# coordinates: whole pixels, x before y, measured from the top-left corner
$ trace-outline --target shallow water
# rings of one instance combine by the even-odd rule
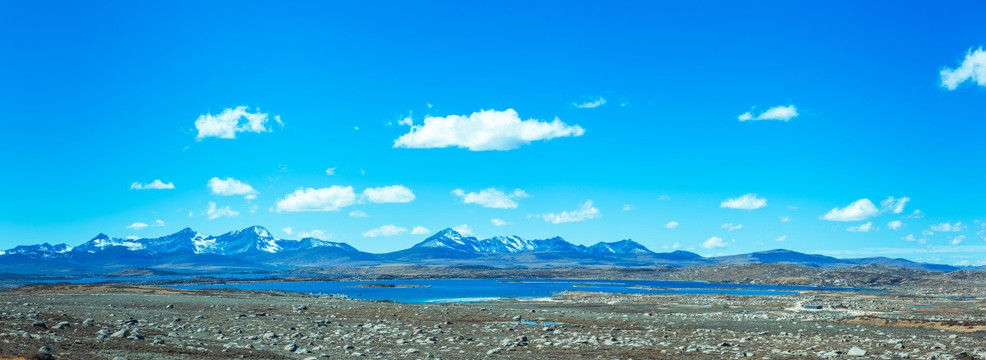
[[[861,289],[799,286],[724,284],[701,282],[630,280],[568,280],[552,279],[548,280],[528,279],[443,279],[435,280],[342,281],[294,282],[260,282],[240,284],[174,286],[181,289],[213,289],[226,288],[248,290],[276,290],[307,293],[342,294],[353,298],[371,300],[385,300],[410,303],[447,302],[478,302],[505,299],[528,299],[549,297],[554,293],[564,291],[583,291],[630,294],[722,294],[763,296],[796,294],[804,290],[824,290],[849,291]],[[415,287],[357,287],[365,284],[417,285]]]

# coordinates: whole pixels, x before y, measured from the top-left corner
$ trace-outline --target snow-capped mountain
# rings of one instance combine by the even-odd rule
[[[52,245],[47,243],[36,245],[30,245],[18,246],[5,251],[0,251],[0,255],[5,255],[3,254],[12,255],[17,254],[38,256],[39,257],[51,257],[66,253],[72,250],[73,248],[65,244],[60,244]]]
[[[474,237],[467,237],[452,229],[445,229],[417,244],[412,248],[438,248],[476,254],[491,253],[555,252],[577,252],[598,255],[646,254],[653,253],[642,245],[631,240],[625,240],[609,243],[600,242],[590,247],[570,243],[559,237],[540,240],[529,240],[514,236],[499,236],[481,240]]]
[[[708,258],[686,251],[655,253],[635,241],[600,242],[590,246],[572,244],[559,237],[531,240],[515,236],[500,236],[484,239],[464,235],[452,229],[442,230],[410,248],[385,254],[374,254],[362,252],[345,243],[328,241],[310,237],[297,240],[276,238],[264,227],[253,226],[215,236],[202,234],[187,228],[170,235],[154,238],[114,238],[102,233],[75,247],[64,244],[47,244],[20,246],[0,252],[0,272],[37,273],[103,273],[132,268],[145,268],[187,271],[252,271],[304,267],[371,266],[387,264],[509,266],[540,267],[602,265],[642,267],[653,266],[686,266],[720,264],[785,263],[809,266],[838,267],[871,264],[887,265],[936,271],[953,271],[956,267],[884,258],[840,259],[825,256],[805,254],[781,249],[756,253]]]
[[[591,254],[598,255],[629,254],[651,254],[652,252],[642,245],[629,239],[620,241],[605,243],[607,242],[600,242],[586,249],[586,252]]]
[[[181,253],[226,255],[276,253],[323,247],[331,247],[347,250],[357,251],[347,244],[328,241],[315,238],[307,238],[299,240],[281,239],[272,236],[268,230],[260,226],[254,226],[239,230],[233,231],[217,236],[205,235],[188,228],[172,234],[156,238],[112,238],[104,234],[100,234],[75,248],[62,244],[52,246],[47,244],[28,246],[20,246],[4,252],[8,254],[47,254],[75,252],[96,253],[112,249],[114,250],[123,249],[131,251],[140,251],[155,254],[166,254]]]

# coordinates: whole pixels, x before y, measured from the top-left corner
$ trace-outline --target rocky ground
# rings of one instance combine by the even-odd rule
[[[963,291],[950,292],[940,287],[909,288],[899,292],[805,292],[795,295],[761,297],[717,295],[623,295],[570,292],[539,300],[417,305],[356,300],[334,296],[270,292],[221,291],[189,291],[140,286],[98,285],[43,285],[0,291],[0,354],[75,359],[209,359],[224,358],[273,359],[339,358],[440,359],[514,358],[519,359],[597,359],[739,358],[776,359],[799,358],[874,358],[957,359],[986,358],[986,305],[981,294],[973,297]]]

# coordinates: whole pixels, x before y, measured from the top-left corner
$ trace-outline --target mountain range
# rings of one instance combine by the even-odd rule
[[[407,249],[381,254],[363,252],[345,243],[328,241],[310,237],[297,240],[275,238],[267,229],[259,225],[214,236],[201,234],[189,228],[159,238],[115,238],[101,234],[77,246],[44,244],[20,246],[0,252],[0,272],[27,274],[83,274],[106,273],[132,268],[148,268],[160,270],[196,272],[264,271],[309,267],[369,266],[391,264],[440,265],[473,265],[534,268],[557,267],[629,267],[672,266],[679,267],[723,264],[784,263],[818,267],[841,267],[872,264],[944,272],[955,271],[958,267],[882,257],[846,259],[801,253],[782,249],[719,257],[706,257],[687,251],[657,253],[632,240],[600,242],[590,246],[572,244],[559,237],[544,239],[524,239],[518,236],[500,236],[484,239],[464,235],[452,229],[444,229]]]

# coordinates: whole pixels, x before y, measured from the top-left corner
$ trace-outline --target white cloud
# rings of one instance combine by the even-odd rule
[[[230,177],[223,179],[217,177],[213,177],[208,181],[207,185],[213,194],[225,196],[244,195],[246,199],[251,200],[256,198],[257,191],[251,186],[245,183]]]
[[[957,245],[961,243],[966,237],[965,235],[960,235],[955,237],[951,240],[951,244],[953,245]]]
[[[545,122],[535,119],[521,120],[515,110],[509,109],[504,111],[486,110],[475,112],[468,116],[452,115],[441,117],[425,116],[423,125],[411,125],[410,132],[399,137],[394,143],[394,148],[434,148],[457,147],[464,148],[474,151],[501,150],[511,150],[535,141],[564,137],[577,137],[584,134],[584,129],[577,125],[569,126],[556,117],[553,122]]]
[[[469,225],[465,224],[461,224],[459,225],[452,228],[452,229],[461,234],[464,236],[471,236],[473,235],[473,231],[471,227]]]
[[[282,227],[282,232],[288,235],[292,235],[293,231],[292,227],[284,227],[283,229]]]
[[[130,186],[130,190],[144,190],[153,189],[158,190],[173,189],[175,188],[172,182],[164,183],[160,179],[156,179],[149,183],[143,184],[139,182],[133,182]]]
[[[359,210],[354,210],[349,213],[349,217],[358,218],[365,218],[370,217],[366,212]]]
[[[332,168],[327,168],[325,171],[326,175],[330,176],[334,176],[337,168],[335,167],[330,167]]]
[[[937,232],[958,232],[966,230],[967,226],[962,224],[962,222],[957,222],[954,224],[947,222],[942,222],[944,223],[939,223],[931,226],[930,229]]]
[[[896,230],[900,229],[903,225],[902,221],[898,220],[894,220],[889,222],[888,221],[887,228],[891,230]]]
[[[787,240],[787,236],[786,235],[782,235],[774,240],[777,242],[785,242]]]
[[[493,218],[489,221],[495,226],[504,226],[508,224],[507,222],[501,219],[497,218]]]
[[[539,215],[544,221],[555,224],[578,222],[601,217],[600,211],[592,205],[594,203],[590,200],[588,200],[579,207],[581,208],[571,211],[564,211],[558,214],[550,213]]]
[[[322,188],[316,189],[312,188],[298,189],[284,198],[276,202],[276,208],[278,212],[324,211],[337,211],[344,207],[350,206],[356,203],[356,195],[353,190],[352,186],[342,186],[334,185],[327,188]]]
[[[198,131],[196,138],[198,140],[209,137],[215,137],[225,139],[234,139],[237,132],[250,132],[259,133],[273,131],[266,125],[269,120],[269,114],[259,112],[259,108],[255,113],[248,112],[246,106],[239,106],[235,108],[227,108],[217,115],[208,114],[200,115],[195,122],[195,126]],[[275,116],[274,120],[283,126],[279,116]],[[241,122],[241,117],[246,122]]]
[[[916,242],[920,244],[925,244],[927,241],[927,239],[922,237],[923,238],[917,238],[912,234],[908,234],[900,239],[910,242]]]
[[[327,234],[322,230],[315,229],[309,232],[301,232],[297,235],[302,239],[306,238],[327,239],[332,237],[332,234]]]
[[[723,239],[718,237],[713,236],[706,240],[701,246],[707,249],[719,248],[723,248],[727,246]]]
[[[573,103],[574,106],[578,108],[596,108],[605,104],[606,104],[606,100],[602,97],[599,97],[598,99],[581,103]]]
[[[413,119],[410,115],[399,120],[398,121],[398,125],[412,126],[413,124]]]
[[[956,89],[959,84],[964,82],[970,80],[976,83],[980,86],[986,87],[986,51],[981,47],[974,51],[970,48],[960,66],[954,69],[945,68],[941,70],[940,74],[941,80],[941,86],[951,90]]]
[[[209,220],[215,219],[223,217],[233,217],[239,215],[239,212],[232,210],[228,205],[222,208],[218,208],[214,202],[209,202],[209,206],[206,212]]]
[[[781,216],[780,218],[780,222],[783,223],[791,222],[790,221],[790,217],[788,216]]]
[[[680,224],[676,221],[670,221],[665,224],[665,228],[670,229],[674,229],[678,227],[679,225]]]
[[[727,233],[732,231],[737,230],[744,228],[742,224],[737,224],[735,225],[731,223],[725,223],[721,225],[722,230],[723,229],[727,229]]]
[[[904,216],[903,217],[903,218],[908,219],[920,219],[925,217],[924,213],[919,209],[915,209],[911,214]]]
[[[632,205],[628,204],[624,204],[622,208],[622,211],[630,211],[634,209],[634,207]]]
[[[875,205],[868,199],[864,198],[856,201],[843,208],[834,208],[825,214],[821,216],[821,219],[832,221],[860,221],[878,215],[879,212]]]
[[[895,214],[899,214],[902,213],[905,207],[906,203],[910,201],[910,197],[906,197],[896,198],[891,196],[886,199],[880,202],[881,208],[884,212],[891,212]]]
[[[407,203],[412,202],[416,197],[410,189],[402,185],[394,185],[392,186],[388,186],[365,189],[362,194],[369,202],[376,203]]]
[[[408,231],[408,229],[389,224],[373,229],[369,230],[363,233],[362,236],[367,237],[375,237],[384,236],[384,237],[400,235],[401,234]]]
[[[851,232],[869,232],[875,230],[875,228],[873,228],[872,222],[868,222],[857,226],[852,226],[847,228],[846,231]]]
[[[778,106],[772,107],[765,111],[755,116],[749,111],[738,116],[738,120],[742,122],[747,121],[774,120],[787,121],[799,115],[795,106],[793,105],[786,106]]]
[[[134,230],[139,230],[148,227],[149,225],[145,223],[140,222],[136,222],[129,225],[126,228]]]
[[[411,233],[411,234],[418,235],[426,235],[430,233],[430,230],[424,227],[420,226],[416,226],[412,228]]]
[[[767,206],[767,199],[758,197],[753,193],[749,193],[737,198],[730,198],[724,201],[720,205],[721,208],[741,209],[748,210],[759,209]]]
[[[163,220],[157,219],[155,222],[155,226],[161,227],[165,226],[165,222]]]
[[[453,195],[462,198],[464,204],[477,204],[483,207],[505,209],[512,209],[518,207],[517,199],[530,197],[527,193],[520,189],[515,189],[512,193],[507,194],[497,189],[491,187],[483,190],[477,193],[473,192],[466,193],[461,189],[456,189],[452,191]]]

